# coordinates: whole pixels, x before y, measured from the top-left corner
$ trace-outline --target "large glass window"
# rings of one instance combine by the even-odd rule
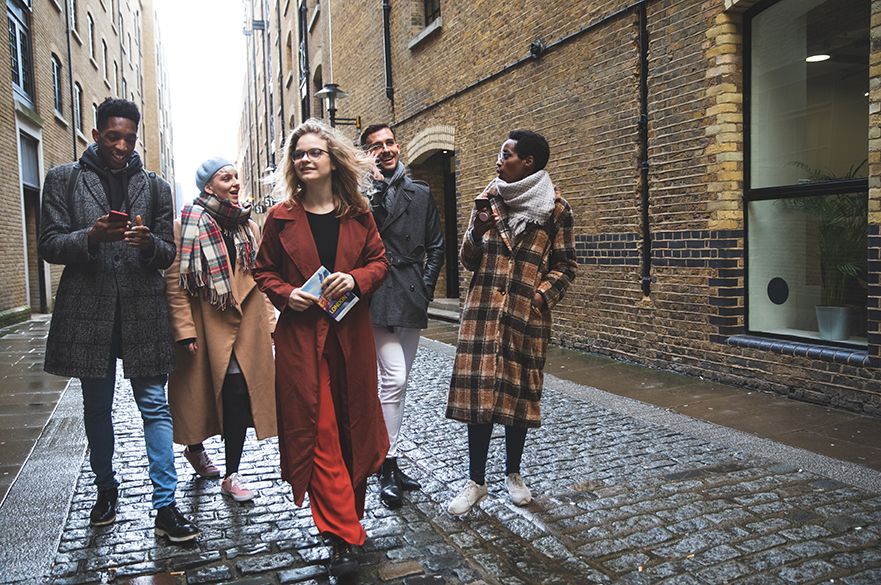
[[[866,345],[867,251],[867,193],[869,4],[863,0],[783,0],[759,5],[748,17],[747,140],[746,212],[747,220],[748,328],[754,332],[859,345]]]

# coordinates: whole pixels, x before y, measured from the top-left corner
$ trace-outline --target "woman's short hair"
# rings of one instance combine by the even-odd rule
[[[547,140],[541,135],[533,131],[522,129],[517,129],[510,132],[507,138],[516,142],[515,150],[519,158],[523,159],[531,155],[534,159],[535,165],[534,172],[544,169],[549,160],[550,154],[550,149]]]
[[[300,137],[309,134],[315,134],[326,142],[329,155],[335,168],[332,172],[332,190],[334,197],[336,215],[340,217],[368,211],[369,205],[365,195],[370,170],[374,164],[372,158],[353,145],[351,141],[317,119],[309,119],[296,127],[288,137],[284,147],[282,160],[272,179],[276,197],[285,201],[290,206],[299,205],[303,195],[303,186],[297,177],[293,155]]]

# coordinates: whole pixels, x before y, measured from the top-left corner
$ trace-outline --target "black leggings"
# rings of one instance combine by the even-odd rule
[[[485,472],[489,446],[493,427],[492,422],[482,424],[468,424],[469,465],[470,479],[481,486],[485,483]],[[506,464],[506,475],[514,473],[520,473],[520,468],[527,431],[526,427],[505,426]]]
[[[238,472],[248,427],[252,426],[251,405],[244,376],[240,373],[226,375],[222,390],[224,442],[226,465],[226,472],[225,477]],[[189,446],[190,451],[196,452],[204,449],[200,442],[199,444]]]

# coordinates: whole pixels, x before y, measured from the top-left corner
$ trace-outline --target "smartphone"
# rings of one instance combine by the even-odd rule
[[[109,218],[111,222],[119,222],[124,223],[128,221],[129,217],[127,213],[115,210],[111,210],[109,214]]]
[[[475,206],[478,212],[478,219],[483,222],[488,221],[491,211],[491,202],[487,199],[475,199]]]

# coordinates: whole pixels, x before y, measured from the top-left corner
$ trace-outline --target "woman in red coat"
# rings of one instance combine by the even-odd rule
[[[335,577],[358,570],[350,545],[362,545],[366,536],[360,520],[363,516],[367,477],[380,469],[389,445],[377,393],[377,375],[368,303],[364,297],[377,289],[388,272],[388,261],[366,199],[362,196],[360,186],[373,162],[330,128],[311,119],[297,127],[286,142],[275,189],[285,200],[269,210],[253,277],[281,314],[275,331],[277,416],[282,478],[291,484],[296,505],[301,505],[307,491],[315,525],[334,547],[329,570]],[[322,264],[332,273],[324,279],[322,296],[334,299],[352,290],[361,299],[338,323],[316,304],[318,299],[301,288]]]

